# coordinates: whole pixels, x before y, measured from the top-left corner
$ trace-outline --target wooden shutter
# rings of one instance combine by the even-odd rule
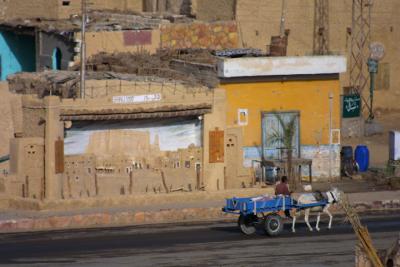
[[[209,134],[209,163],[223,163],[224,161],[224,131],[221,131],[217,129],[214,131],[210,131]]]
[[[62,140],[59,140],[55,141],[55,170],[56,174],[63,173],[64,171],[64,141]]]

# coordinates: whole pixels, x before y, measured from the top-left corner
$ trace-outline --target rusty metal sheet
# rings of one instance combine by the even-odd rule
[[[59,140],[55,141],[55,174],[64,173],[64,141],[62,140]]]
[[[222,131],[217,129],[214,131],[210,131],[209,134],[209,163],[223,163],[224,161],[224,131]]]

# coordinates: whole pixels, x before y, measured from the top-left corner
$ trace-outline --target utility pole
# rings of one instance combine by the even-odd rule
[[[331,91],[329,94],[329,176],[330,182],[332,179],[332,145],[333,141],[332,134],[333,123],[332,119],[333,113],[333,94]]]
[[[282,0],[282,9],[280,25],[280,36],[281,38],[285,37],[285,24],[287,8],[287,4],[286,0]]]
[[[325,55],[329,53],[329,0],[315,0],[314,7],[314,34],[313,47],[313,51],[315,55]]]
[[[365,106],[370,109],[368,98],[363,95],[363,91],[368,87],[369,75],[367,65],[368,59],[370,55],[369,47],[370,43],[371,12],[372,6],[372,0],[352,0],[352,17],[351,40],[350,70],[350,86],[353,92],[359,94]]]
[[[80,58],[81,62],[80,71],[80,94],[82,99],[85,98],[85,84],[86,56],[86,44],[85,40],[86,22],[86,0],[81,0],[81,14],[82,18],[81,27],[81,51]]]

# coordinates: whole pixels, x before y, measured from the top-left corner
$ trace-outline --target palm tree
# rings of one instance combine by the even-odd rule
[[[278,129],[274,129],[274,131],[270,137],[270,142],[273,144],[281,144],[286,151],[287,161],[287,172],[289,183],[294,186],[295,190],[297,186],[297,181],[293,181],[292,166],[292,162],[294,146],[295,145],[293,141],[294,140],[294,136],[296,132],[296,126],[297,116],[291,116],[290,120],[287,123],[283,118],[283,116],[279,113],[274,113],[274,114],[278,121],[283,131],[279,131]]]

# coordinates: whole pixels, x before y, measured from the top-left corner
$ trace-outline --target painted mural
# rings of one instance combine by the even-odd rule
[[[126,143],[126,150],[121,146],[120,152],[129,153],[133,152],[129,150],[130,144],[137,142],[148,142],[148,146],[157,142],[161,151],[174,151],[186,148],[192,144],[195,146],[201,146],[201,121],[194,119],[173,119],[169,120],[163,119],[162,120],[140,121],[108,121],[100,122],[96,121],[84,122],[74,122],[72,128],[66,132],[65,141],[65,155],[71,155],[89,153],[92,149],[96,150],[96,146],[104,147],[107,142],[114,143],[118,140],[122,143]],[[110,151],[104,150],[101,152],[111,152],[116,150],[117,148],[109,146]]]
[[[66,195],[73,197],[79,197],[87,191],[81,188],[91,188],[90,195],[113,195],[123,192],[163,192],[176,189],[189,190],[200,188],[200,177],[202,162],[202,122],[196,118],[124,121],[104,121],[74,122],[71,128],[65,132],[64,146],[65,160],[65,181]],[[74,189],[75,183],[78,189]]]

